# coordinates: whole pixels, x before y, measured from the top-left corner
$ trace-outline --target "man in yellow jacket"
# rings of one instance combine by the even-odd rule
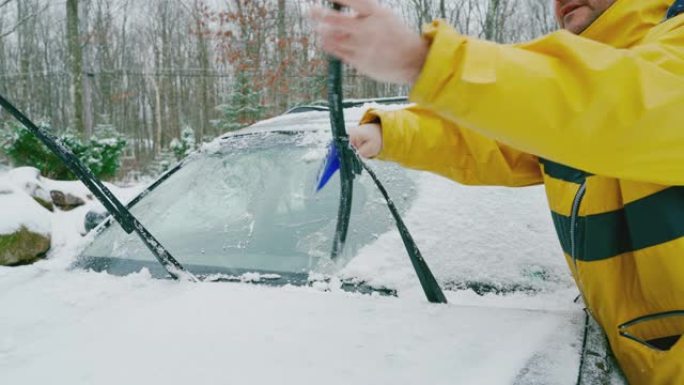
[[[317,8],[313,13],[323,48],[374,79],[412,85],[410,98],[416,105],[399,111],[368,111],[359,127],[350,131],[351,140],[363,156],[395,161],[409,167],[433,171],[464,184],[522,186],[544,183],[555,225],[570,268],[590,312],[601,325],[622,368],[631,384],[684,384],[684,294],[684,60],[684,16],[675,17],[684,6],[670,8],[674,0],[556,0],[556,15],[563,29],[528,43],[512,45],[496,44],[461,35],[441,21],[428,25],[422,37],[414,33],[389,11],[374,0],[338,0],[353,10],[345,14]]]

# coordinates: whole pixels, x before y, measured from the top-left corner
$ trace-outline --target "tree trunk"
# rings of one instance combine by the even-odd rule
[[[503,19],[501,16],[501,12],[504,7],[504,0],[489,0],[489,4],[486,15],[485,21],[484,36],[486,40],[501,42],[502,38],[503,23]]]
[[[5,46],[5,40],[0,37],[0,73],[7,73],[6,57]],[[5,15],[3,7],[0,7],[0,31],[3,31],[4,25],[4,17]],[[5,86],[6,80],[0,77],[0,91],[5,93]]]
[[[32,114],[32,104],[30,88],[30,75],[31,69],[30,65],[31,51],[31,30],[25,22],[17,27],[19,58],[20,84],[18,88],[19,102],[23,104],[28,113]],[[17,4],[18,20],[24,20],[28,15],[32,4],[20,1]]]
[[[154,107],[156,125],[154,138],[153,149],[154,154],[157,155],[161,152],[162,146],[162,118],[161,114],[162,106],[160,93],[159,88],[156,81],[151,75],[149,79],[152,85],[155,95],[155,109]]]
[[[201,143],[209,128],[209,116],[210,112],[209,89],[208,79],[210,70],[209,51],[207,41],[205,34],[206,29],[202,21],[202,16],[200,8],[200,4],[197,0],[195,1],[194,14],[196,27],[198,60],[201,68],[201,75],[199,83],[200,88],[199,92],[200,96],[201,104],[199,124],[196,131],[196,143]]]
[[[286,7],[285,0],[278,0],[277,7],[277,23],[278,65],[281,70],[277,76],[279,76],[276,89],[277,90],[278,108],[281,112],[286,110],[289,103],[288,99],[289,91],[289,66],[286,62],[287,59],[288,49],[285,18],[286,14]]]
[[[70,70],[72,79],[73,99],[74,110],[73,121],[74,127],[84,138],[86,134],[83,112],[83,76],[82,65],[83,57],[79,31],[78,0],[66,0],[67,14],[67,33],[68,47],[70,62]]]
[[[83,120],[85,137],[90,138],[93,134],[94,119],[92,112],[92,92],[91,81],[93,77],[89,74],[86,74],[86,76],[82,77],[83,87]]]
[[[118,92],[122,95],[126,95],[129,90],[129,83],[128,74],[125,67],[128,65],[127,55],[126,54],[128,49],[127,42],[127,21],[129,0],[126,0],[123,5],[123,11],[122,9],[123,19],[121,29],[121,53],[118,66],[122,73],[122,79],[120,88],[118,88]],[[121,116],[118,117],[120,123],[118,125],[124,132],[128,132],[128,110],[129,102],[127,97],[122,96],[120,101],[121,105]],[[146,119],[142,119],[141,125],[146,125]],[[144,93],[141,93],[141,98],[144,98]],[[145,111],[144,106],[141,110]]]

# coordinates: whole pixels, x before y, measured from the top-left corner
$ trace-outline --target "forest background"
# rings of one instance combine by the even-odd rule
[[[33,119],[59,136],[101,177],[125,182],[158,173],[201,143],[259,120],[280,114],[292,107],[324,100],[326,95],[326,59],[316,45],[307,12],[315,0],[0,0],[0,92]],[[497,42],[508,43],[529,40],[556,29],[549,0],[384,0],[391,8],[419,31],[420,26],[436,18],[446,19],[462,33]],[[0,111],[0,164],[37,166],[45,175],[57,178],[68,177],[66,170],[50,170],[53,159],[37,148],[39,144],[16,125],[5,111]],[[344,79],[345,98],[371,98],[406,95],[407,88],[372,81],[347,67]]]

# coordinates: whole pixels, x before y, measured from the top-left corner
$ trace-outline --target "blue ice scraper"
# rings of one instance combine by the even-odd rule
[[[328,151],[321,168],[319,174],[316,187],[316,192],[318,192],[324,188],[331,178],[340,168],[340,164],[339,153],[335,144],[331,142],[328,147]]]

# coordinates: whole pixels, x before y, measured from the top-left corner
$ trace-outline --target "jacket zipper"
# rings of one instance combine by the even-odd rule
[[[585,305],[586,310],[591,314],[591,312],[588,308],[583,289],[580,276],[577,265],[577,258],[578,250],[577,239],[578,221],[579,211],[581,204],[586,192],[586,179],[580,186],[574,198],[571,211],[570,226],[571,258],[572,258],[579,291]]]
[[[578,223],[577,218],[579,214],[580,206],[586,192],[586,181],[584,181],[579,188],[574,198],[572,207],[570,223],[570,233],[571,251],[571,255],[576,270],[577,260],[577,239],[576,241]]]

